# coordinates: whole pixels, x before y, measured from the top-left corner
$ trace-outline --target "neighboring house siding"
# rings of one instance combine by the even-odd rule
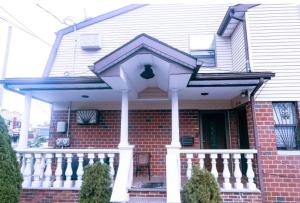
[[[244,37],[243,24],[241,21],[236,28],[234,32],[231,37],[232,56],[232,70],[236,72],[245,72],[246,70],[246,59],[245,44]]]
[[[266,101],[300,101],[300,26],[299,7],[295,5],[261,5],[251,9],[247,13],[247,28],[249,44],[250,64],[252,68],[252,71],[271,71],[277,74],[275,77],[267,83],[257,95],[257,100]]]
[[[50,76],[62,76],[67,71],[72,75],[76,76],[83,75],[94,75],[89,71],[87,66],[113,51],[141,33],[145,33],[158,39],[176,48],[189,53],[189,35],[199,35],[216,34],[218,28],[229,5],[159,5],[149,5],[115,17],[68,34],[63,37],[62,41],[57,53]],[[230,39],[223,39],[217,36],[217,63],[218,67],[207,69],[209,70],[222,72],[227,71],[231,71],[232,67],[231,52],[231,46]],[[99,33],[102,40],[102,49],[95,52],[90,52],[82,51],[78,44],[74,43],[82,33]]]

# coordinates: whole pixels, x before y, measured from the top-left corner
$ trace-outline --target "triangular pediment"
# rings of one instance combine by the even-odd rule
[[[150,53],[169,62],[175,63],[183,67],[188,69],[193,70],[197,67],[197,59],[191,55],[177,49],[150,36],[145,34],[141,34],[117,49],[106,56],[97,61],[91,69],[95,74],[99,76],[100,74],[109,69],[117,66],[121,63],[131,58],[138,54],[146,54]]]

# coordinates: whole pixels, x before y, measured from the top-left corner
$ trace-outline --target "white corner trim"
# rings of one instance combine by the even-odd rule
[[[278,150],[277,153],[278,155],[287,156],[296,156],[294,155],[299,156],[300,156],[300,149],[299,151],[293,150]]]

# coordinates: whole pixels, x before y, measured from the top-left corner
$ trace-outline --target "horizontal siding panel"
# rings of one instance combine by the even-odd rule
[[[254,71],[270,71],[276,74],[275,78],[274,78],[261,88],[256,98],[257,100],[276,101],[289,101],[296,100],[300,101],[300,21],[298,8],[294,5],[261,5],[249,10],[246,16],[247,22],[250,55],[251,65]]]
[[[161,4],[159,5],[149,5],[124,14],[84,28],[64,36],[61,45],[58,50],[57,56],[50,74],[52,76],[60,76],[63,72],[68,71],[75,74],[88,71],[87,66],[113,51],[141,33],[145,33],[189,54],[189,35],[196,35],[216,34],[219,26],[227,10],[228,5],[171,5]],[[217,63],[218,67],[214,68],[214,71],[224,72],[232,70],[231,49],[231,45],[230,40],[217,39]],[[83,52],[78,45],[75,49],[75,40],[78,40],[80,35],[84,33],[100,33],[102,48],[99,52]],[[70,68],[74,61],[74,51],[75,53],[75,70]]]

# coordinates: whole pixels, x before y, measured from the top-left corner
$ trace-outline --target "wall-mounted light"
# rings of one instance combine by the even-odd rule
[[[206,96],[210,94],[207,92],[202,92],[201,94],[202,96]]]
[[[247,97],[248,95],[248,90],[245,90],[241,92],[240,96],[243,98]]]
[[[145,70],[140,74],[141,77],[145,79],[150,79],[154,77],[155,75],[153,72],[152,67],[151,69],[152,65],[148,64],[145,64],[144,66]]]

